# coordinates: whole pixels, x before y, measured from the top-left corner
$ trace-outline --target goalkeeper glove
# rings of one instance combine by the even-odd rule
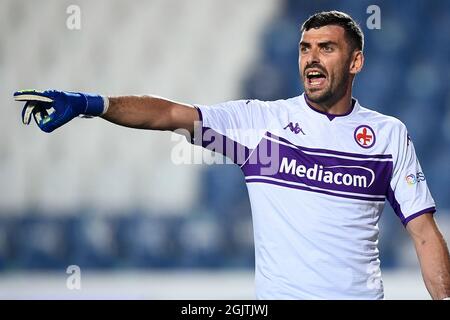
[[[92,95],[84,93],[69,92],[52,90],[41,91],[33,90],[22,90],[14,93],[14,99],[17,101],[22,101],[26,102],[22,111],[22,121],[26,126],[30,123],[32,114],[40,129],[45,132],[51,132],[76,117],[81,115],[87,117],[99,116],[106,112],[108,105],[108,99],[99,95]]]

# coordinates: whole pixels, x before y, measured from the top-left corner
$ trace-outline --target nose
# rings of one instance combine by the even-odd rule
[[[316,49],[318,48],[311,48],[308,55],[306,60],[307,64],[308,65],[319,64],[320,62],[319,55],[319,51]]]

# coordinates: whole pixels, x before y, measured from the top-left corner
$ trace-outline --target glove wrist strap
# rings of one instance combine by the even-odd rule
[[[101,115],[103,115],[108,111],[109,105],[109,98],[106,96],[102,96],[103,102],[104,102],[104,106],[103,111]]]
[[[86,100],[86,108],[83,114],[87,116],[100,116],[106,112],[108,108],[109,104],[109,100],[105,97],[103,97],[99,95],[94,95],[83,93],[82,95]]]

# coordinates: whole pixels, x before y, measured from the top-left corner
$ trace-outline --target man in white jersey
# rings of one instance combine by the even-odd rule
[[[413,239],[427,289],[434,300],[450,297],[450,266],[448,248],[434,220],[435,205],[405,126],[398,119],[364,108],[352,96],[352,84],[356,75],[363,67],[363,33],[351,17],[341,12],[332,11],[314,14],[301,27],[302,36],[299,46],[299,69],[305,91],[302,95],[285,100],[271,101],[247,100],[233,101],[210,106],[191,106],[152,96],[132,96],[110,97],[52,90],[41,92],[30,90],[15,92],[15,100],[26,102],[22,115],[24,123],[29,124],[32,115],[42,131],[50,132],[79,115],[98,116],[117,124],[135,128],[158,130],[184,129],[195,135],[192,142],[225,155],[240,166],[245,176],[252,208],[256,263],[256,294],[258,299],[383,299],[383,294],[378,247],[378,220],[387,199]]]

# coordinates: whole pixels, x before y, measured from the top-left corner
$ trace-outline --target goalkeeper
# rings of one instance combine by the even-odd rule
[[[14,93],[15,100],[25,102],[21,120],[28,125],[33,118],[42,131],[51,132],[78,116],[91,117],[99,116],[119,125],[135,128],[157,130],[170,130],[183,129],[195,136],[193,141],[227,156],[240,166],[244,174],[251,202],[255,242],[255,269],[256,295],[257,299],[382,299],[384,295],[378,248],[378,220],[387,199],[413,240],[426,286],[433,299],[444,299],[450,297],[450,261],[447,246],[434,220],[435,204],[405,125],[399,120],[362,107],[352,96],[352,85],[357,73],[361,71],[364,60],[362,31],[350,16],[340,11],[316,13],[302,25],[302,36],[299,46],[299,68],[305,92],[297,97],[275,101],[244,100],[232,101],[211,106],[192,106],[157,97],[143,96],[106,97],[74,92],[25,90]],[[267,163],[261,156],[270,154],[270,164],[277,170],[265,170]]]

